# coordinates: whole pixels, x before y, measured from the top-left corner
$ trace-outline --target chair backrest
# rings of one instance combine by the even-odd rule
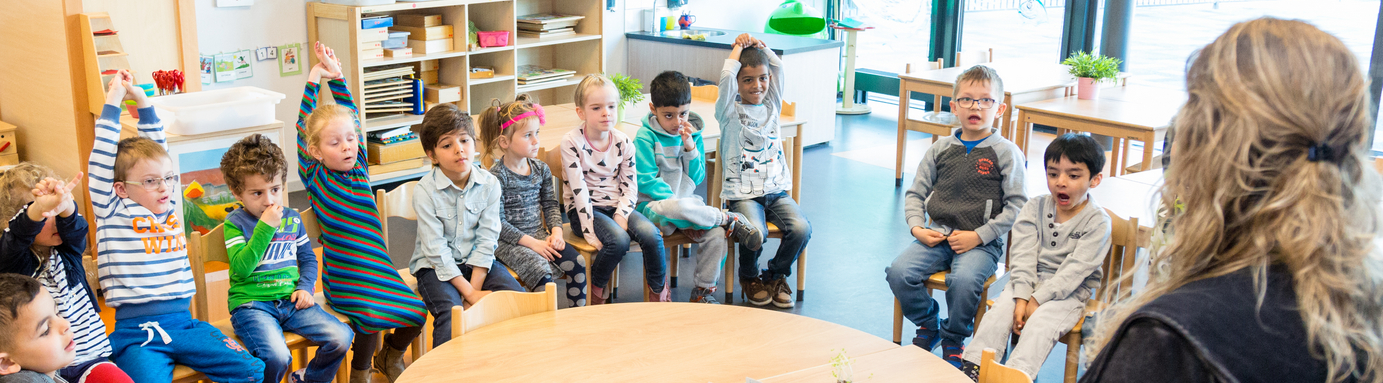
[[[417,181],[411,181],[400,185],[393,190],[386,192],[382,190],[376,190],[375,200],[383,231],[383,236],[386,246],[389,242],[389,234],[388,217],[398,217],[417,221],[417,214],[412,205],[414,190],[417,185]]]
[[[944,59],[938,59],[933,61],[917,62],[910,62],[905,64],[905,74],[929,70],[936,70],[944,68]]]
[[[1096,297],[1100,302],[1109,303],[1128,297],[1132,294],[1132,278],[1122,278],[1127,273],[1133,272],[1137,265],[1137,253],[1139,248],[1147,248],[1150,243],[1150,238],[1143,234],[1139,227],[1138,218],[1134,217],[1126,220],[1118,216],[1112,211],[1105,209],[1111,220],[1111,249],[1102,266],[1101,284]]]
[[[967,67],[980,64],[989,63],[994,61],[993,49],[992,48],[967,51],[961,51],[956,53],[956,67]]]
[[[996,362],[995,359],[996,350],[987,348],[983,350],[980,368],[978,383],[1032,383],[1032,380],[1024,373],[1016,369],[1005,366]]]
[[[205,234],[194,231],[188,239],[188,246],[187,251],[196,289],[193,299],[193,303],[195,318],[206,321],[210,321],[209,293],[206,278],[206,262],[218,262],[229,263],[227,251],[225,247],[224,222]]]
[[[548,282],[545,286],[545,291],[531,293],[511,291],[495,291],[483,297],[480,301],[466,309],[456,305],[452,309],[452,334],[454,340],[467,332],[475,330],[485,326],[506,320],[533,314],[557,310],[556,283]]]
[[[703,86],[693,86],[691,89],[691,95],[693,99],[712,100],[716,100],[719,96],[718,85],[705,85]]]
[[[310,239],[314,239],[321,240],[323,233],[320,224],[312,208],[308,208],[308,209],[300,211],[299,215],[302,219],[305,230]]]

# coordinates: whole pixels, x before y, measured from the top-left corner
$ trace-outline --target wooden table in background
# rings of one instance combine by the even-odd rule
[[[853,380],[857,382],[900,382],[937,383],[972,383],[963,373],[937,356],[918,347],[909,345],[862,356],[850,356],[854,361],[852,365]],[[765,383],[814,382],[831,382],[836,380],[833,367],[830,363],[761,380]]]
[[[863,356],[900,347],[887,340],[848,327],[795,314],[742,306],[681,303],[622,303],[559,310],[520,317],[484,327],[454,339],[429,352],[406,369],[398,382],[484,382],[503,381],[526,382],[587,381],[629,382],[679,381],[690,382],[743,382],[746,377],[763,378],[827,364],[842,348],[850,355]]]
[[[1113,149],[1110,176],[1119,176],[1128,165],[1126,160],[1130,140],[1142,141],[1144,145],[1141,170],[1149,170],[1153,155],[1153,147],[1185,100],[1185,93],[1163,89],[1137,86],[1103,88],[1098,99],[1090,100],[1081,100],[1074,96],[1027,103],[1017,105],[1019,120],[1014,141],[1026,153],[1033,123],[1056,127],[1059,134],[1069,131],[1078,131],[1110,136],[1118,140]]]
[[[1040,63],[1016,60],[1002,60],[981,64],[994,69],[1003,81],[1004,89],[1003,103],[1010,105],[1000,120],[1000,133],[1007,138],[1013,139],[1011,119],[1014,102],[1018,103],[1062,97],[1071,94],[1070,88],[1076,84],[1076,79],[1069,74],[1069,66],[1051,63]],[[970,67],[953,67],[936,70],[917,72],[899,75],[900,81],[897,160],[895,170],[895,178],[901,182],[903,161],[908,125],[921,123],[907,117],[909,107],[911,92],[942,95],[948,97],[953,93],[956,78]]]

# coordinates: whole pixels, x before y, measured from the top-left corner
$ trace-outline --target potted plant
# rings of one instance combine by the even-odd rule
[[[618,90],[620,95],[620,102],[618,106],[618,115],[619,121],[623,121],[626,107],[642,100],[643,96],[641,92],[642,86],[641,82],[637,79],[621,74],[613,74],[608,76]]]
[[[1094,99],[1098,97],[1099,89],[1098,82],[1104,79],[1111,79],[1117,77],[1122,60],[1088,52],[1075,52],[1061,63],[1070,67],[1070,74],[1078,78],[1078,85],[1077,94],[1079,99]]]
[[[837,383],[853,383],[853,372],[852,365],[854,360],[846,356],[845,350],[841,349],[839,353],[830,360],[832,368],[832,376],[835,377]]]

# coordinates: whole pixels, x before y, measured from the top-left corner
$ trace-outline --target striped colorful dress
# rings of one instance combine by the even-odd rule
[[[311,204],[322,227],[324,294],[334,310],[348,316],[355,328],[367,333],[373,333],[386,329],[421,326],[427,318],[424,303],[402,280],[392,265],[384,243],[381,224],[367,174],[365,139],[359,139],[359,154],[354,168],[347,172],[333,171],[308,155],[306,118],[315,109],[320,84],[309,82],[305,87],[297,123],[299,175],[310,196]],[[346,84],[340,78],[327,82],[336,103],[358,113]]]

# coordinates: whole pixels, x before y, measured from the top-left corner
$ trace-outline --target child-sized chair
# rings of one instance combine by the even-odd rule
[[[585,258],[588,269],[588,281],[593,272],[594,265],[593,261],[596,251],[595,247],[586,242],[582,236],[576,234],[569,223],[563,225],[564,240],[568,246],[572,246]],[[565,168],[561,164],[560,152],[556,151],[548,151],[544,148],[540,148],[538,156],[548,167],[554,178],[554,192],[558,198],[562,198],[564,174],[561,170]],[[609,282],[610,297],[607,303],[613,303],[617,295],[619,269],[617,265]],[[645,301],[647,301],[647,289],[644,289]],[[563,206],[563,214],[565,215],[567,207]],[[588,282],[588,296],[590,286]]]
[[[1012,231],[1006,237],[1004,260],[996,271],[995,275],[990,276],[984,283],[981,296],[982,300],[977,306],[977,312],[974,321],[974,328],[978,328],[980,322],[992,303],[988,303],[991,286],[999,279],[1004,277],[1009,272],[1009,251],[1012,245]],[[946,278],[949,270],[933,273],[924,282],[926,296],[931,296],[933,290],[947,291]],[[900,301],[895,297],[894,301],[893,326],[893,343],[902,344],[902,331],[904,318]]]
[[[548,281],[544,292],[529,293],[510,291],[496,291],[482,298],[475,304],[466,309],[460,306],[453,306],[452,311],[452,331],[454,340],[459,340],[466,332],[473,331],[485,326],[506,320],[533,314],[556,311],[557,307],[556,284]]]
[[[980,368],[978,383],[1032,383],[1032,380],[1024,373],[1016,369],[1004,366],[995,361],[996,350],[986,348],[982,353],[982,358]]]
[[[1111,249],[1101,267],[1102,274],[1100,284],[1092,298],[1087,302],[1086,313],[1074,327],[1061,337],[1060,341],[1067,346],[1064,383],[1076,383],[1082,337],[1082,330],[1086,319],[1113,303],[1132,295],[1133,280],[1131,276],[1137,265],[1138,248],[1148,248],[1151,242],[1150,235],[1139,227],[1138,218],[1134,217],[1126,220],[1116,215],[1113,211],[1105,209],[1111,220]]]

